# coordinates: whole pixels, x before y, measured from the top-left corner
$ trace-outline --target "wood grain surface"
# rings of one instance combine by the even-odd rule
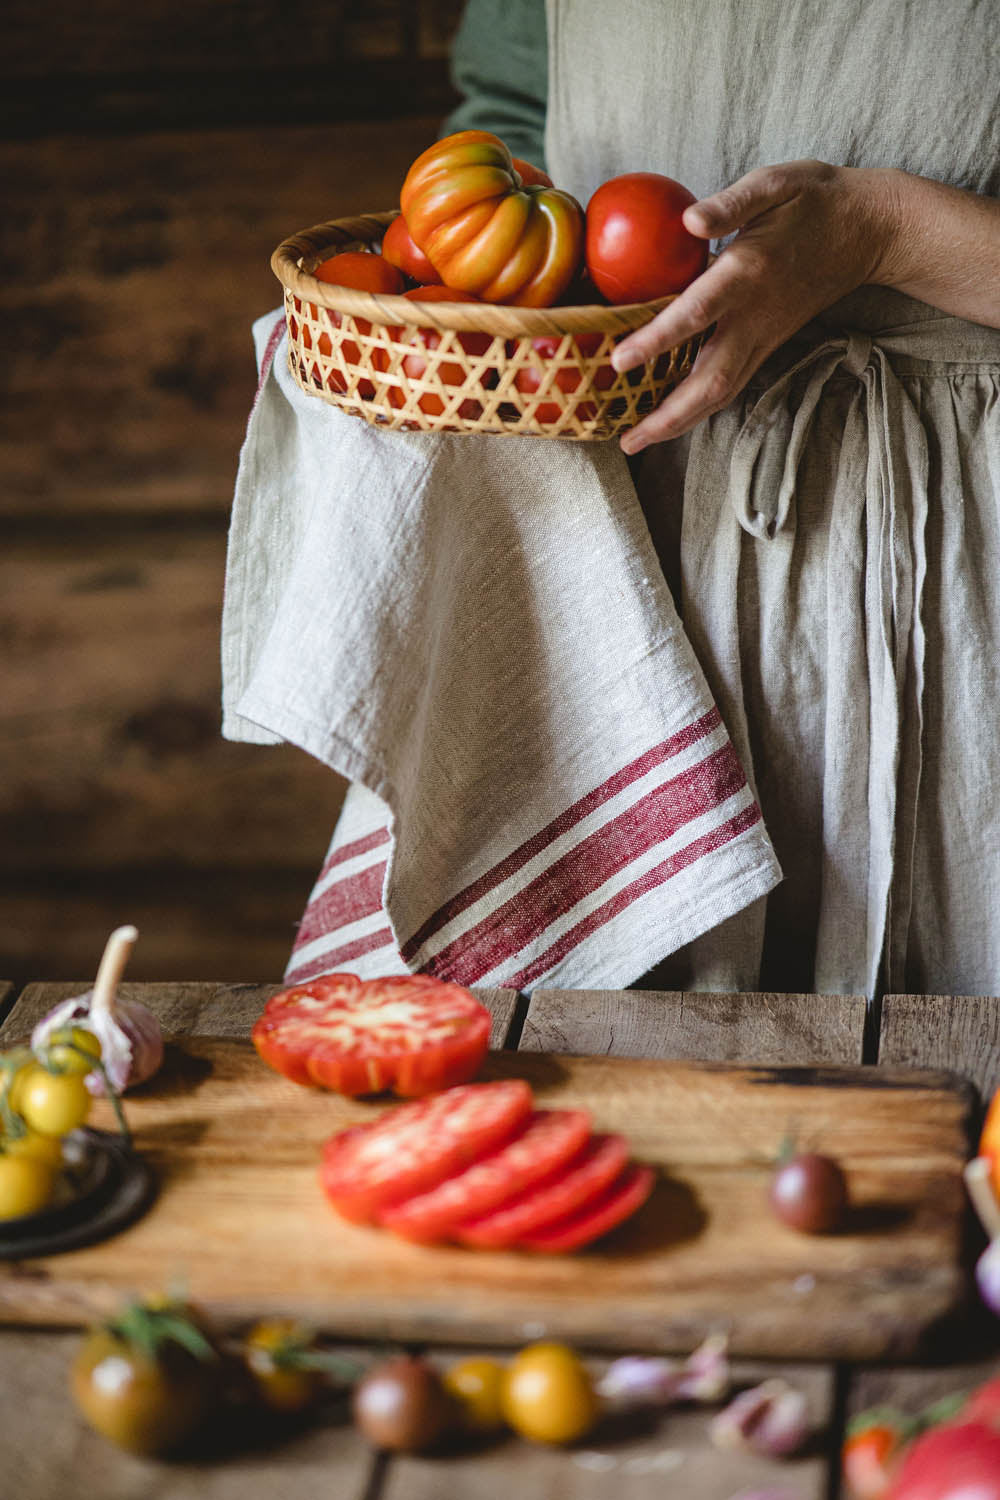
[[[883,998],[878,1062],[894,1066],[927,1066],[931,1058],[948,1056],[951,1066],[974,1084],[984,1105],[1000,1083],[1000,997],[948,996],[890,994]]]
[[[709,1331],[727,1328],[736,1351],[773,1358],[911,1356],[956,1309],[964,1288],[960,1259],[964,1203],[960,1171],[967,1154],[966,1093],[950,1076],[860,1069],[749,1067],[494,1052],[484,1076],[526,1076],[542,1105],[589,1108],[596,1128],[626,1133],[636,1157],[657,1166],[661,1178],[648,1205],[628,1224],[587,1255],[547,1257],[413,1246],[375,1229],[340,1222],[315,1186],[317,1151],[331,1132],[375,1115],[382,1106],[302,1089],[264,1068],[249,1044],[191,1036],[171,1048],[166,1069],[128,1102],[137,1147],[152,1164],[162,1186],[145,1218],[104,1245],[2,1269],[0,1308],[9,1321],[79,1322],[115,1303],[125,1288],[183,1278],[194,1297],[229,1322],[260,1313],[295,1312],[343,1337],[523,1341],[528,1328],[597,1348],[689,1348]],[[764,1202],[774,1156],[791,1128],[804,1143],[820,1143],[844,1163],[856,1206],[846,1233],[825,1237],[800,1236],[775,1222]],[[105,1104],[94,1123],[112,1123]]]
[[[865,997],[780,994],[735,994],[589,990],[572,991],[540,988],[532,993],[521,1041],[522,1048],[538,1051],[573,1051],[620,1056],[786,1063],[861,1063]]]

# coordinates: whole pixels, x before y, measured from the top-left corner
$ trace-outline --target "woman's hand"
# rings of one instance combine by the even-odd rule
[[[713,263],[657,316],[618,345],[611,358],[616,370],[627,370],[715,325],[687,378],[655,410],[621,439],[621,448],[630,455],[655,442],[681,435],[734,399],[765,359],[815,315],[863,283],[885,279],[885,265],[894,241],[901,172],[844,168],[806,160],[755,169],[721,192],[688,207],[683,216],[686,227],[699,238],[712,239],[737,234]]]

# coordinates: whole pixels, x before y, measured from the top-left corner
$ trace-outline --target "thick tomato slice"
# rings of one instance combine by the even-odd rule
[[[448,1177],[435,1188],[390,1207],[380,1215],[380,1223],[405,1238],[429,1244],[454,1237],[459,1225],[469,1218],[489,1211],[543,1178],[579,1154],[590,1135],[590,1116],[583,1110],[538,1110],[532,1115],[518,1135],[459,1174]]]
[[[532,1111],[532,1095],[528,1083],[517,1079],[462,1086],[388,1110],[372,1122],[352,1127],[333,1136],[324,1146],[320,1182],[329,1200],[342,1216],[356,1222],[369,1222],[391,1205],[425,1192],[495,1149],[519,1131]]]
[[[496,1210],[465,1222],[458,1227],[457,1238],[464,1244],[477,1248],[506,1248],[521,1238],[581,1210],[599,1196],[620,1174],[627,1162],[628,1148],[625,1138],[619,1135],[597,1135],[591,1137],[583,1151],[551,1176],[505,1201]]]
[[[656,1179],[650,1167],[633,1164],[625,1169],[602,1194],[573,1213],[542,1228],[520,1237],[517,1243],[519,1247],[535,1251],[554,1253],[572,1251],[590,1243],[611,1230],[635,1212],[647,1200]]]
[[[350,1096],[390,1089],[405,1097],[416,1097],[466,1081],[479,1069],[488,1048],[491,1013],[465,988],[426,975],[396,976],[364,981],[349,973],[323,976],[273,996],[251,1031],[252,1041],[265,1062],[297,1083],[319,1085]]]

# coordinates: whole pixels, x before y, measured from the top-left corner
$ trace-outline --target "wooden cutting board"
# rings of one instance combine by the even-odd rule
[[[969,1089],[950,1073],[846,1067],[762,1067],[516,1053],[491,1053],[482,1077],[524,1076],[546,1106],[585,1106],[598,1129],[624,1132],[636,1158],[656,1164],[659,1184],[641,1213],[595,1248],[562,1257],[413,1246],[382,1231],[343,1223],[328,1207],[317,1183],[318,1147],[333,1131],[381,1112],[386,1103],[357,1102],[296,1086],[264,1067],[248,1043],[194,1037],[170,1044],[162,1073],[126,1101],[137,1147],[155,1167],[159,1196],[141,1220],[104,1243],[65,1254],[0,1265],[0,1319],[14,1323],[74,1325],[117,1306],[123,1294],[158,1291],[181,1281],[193,1297],[229,1327],[265,1314],[297,1314],[330,1333],[349,1337],[521,1343],[544,1336],[570,1339],[580,1347],[688,1351],[709,1331],[728,1330],[735,1353],[784,1358],[902,1359],[926,1352],[959,1319],[969,1280],[961,1265],[966,1206],[960,1168],[968,1156]],[[787,1135],[837,1156],[848,1172],[855,1208],[847,1232],[823,1237],[800,1235],[774,1221],[765,1203],[770,1165]],[[93,1123],[113,1127],[106,1103]]]

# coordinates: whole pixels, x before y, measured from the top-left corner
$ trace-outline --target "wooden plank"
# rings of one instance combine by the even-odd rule
[[[864,996],[771,994],[730,994],[670,992],[536,989],[531,997],[520,1046],[528,1050],[676,1059],[792,1063],[860,1063],[865,1005]]]
[[[167,535],[96,538],[85,546],[57,539],[8,543],[0,557],[0,588],[8,618],[3,704],[0,708],[0,870],[21,875],[36,870],[101,870],[131,866],[273,867],[318,872],[344,794],[344,781],[293,746],[260,747],[228,743],[220,735],[218,625],[225,561],[224,537],[182,528]]]
[[[883,998],[878,1060],[880,1064],[891,1066],[930,1066],[952,1069],[971,1081],[985,1103],[1000,1084],[1000,997],[889,994]]]
[[[100,512],[116,520],[135,511],[213,511],[223,525],[231,500],[234,470],[255,385],[250,323],[280,303],[280,288],[268,265],[273,248],[292,232],[325,219],[393,206],[410,160],[435,137],[437,115],[336,125],[129,135],[117,140],[68,135],[0,146],[5,212],[0,223],[0,254],[4,267],[0,309],[8,333],[0,387],[0,439],[6,454],[0,513],[39,526],[54,513]],[[226,7],[199,8],[207,16]]]
[[[379,1500],[490,1500],[512,1491],[521,1500],[603,1500],[613,1492],[617,1500],[660,1500],[665,1495],[683,1495],[686,1500],[731,1500],[736,1492],[767,1491],[791,1500],[825,1500],[827,1463],[820,1446],[833,1418],[833,1383],[830,1368],[736,1363],[733,1371],[735,1384],[742,1388],[769,1378],[783,1378],[806,1394],[817,1441],[807,1456],[781,1461],[722,1451],[712,1445],[707,1432],[712,1409],[680,1408],[627,1421],[606,1421],[569,1450],[532,1445],[512,1435],[462,1453],[396,1458],[390,1468]],[[454,1355],[436,1352],[433,1362],[445,1367]],[[604,1361],[588,1360],[595,1374],[604,1367]]]
[[[173,1037],[247,1038],[267,999],[281,987],[275,984],[137,983],[126,980],[120,986],[121,997],[141,1001],[157,1015],[165,1032]],[[70,982],[34,982],[25,987],[0,1029],[0,1040],[8,1044],[29,1034],[34,1025],[55,1005],[89,988],[90,980]],[[516,1007],[517,992],[495,988],[477,988],[473,991],[493,1016],[490,1045],[497,1050],[505,1046]]]
[[[875,1407],[888,1406],[899,1410],[905,1414],[915,1416],[937,1402],[957,1393],[970,1392],[986,1381],[1000,1375],[1000,1357],[995,1351],[980,1359],[934,1367],[882,1366],[852,1371],[848,1388],[847,1411],[848,1419]]]
[[[23,983],[40,974],[66,980],[93,972],[108,933],[124,921],[134,922],[142,936],[129,973],[142,980],[203,980],[207,976],[229,981],[279,981],[291,951],[296,922],[300,919],[316,870],[198,870],[167,866],[162,869],[125,869],[113,871],[37,872],[29,879],[13,874],[0,881],[0,899],[5,919],[0,932],[0,968]]]
[[[557,1058],[522,1052],[491,1052],[482,1076],[527,1078],[540,1105],[588,1109],[596,1129],[625,1133],[636,1158],[654,1164],[659,1180],[650,1201],[627,1225],[587,1254],[550,1256],[418,1246],[368,1226],[336,1222],[316,1186],[316,1151],[332,1132],[371,1118],[384,1106],[303,1089],[263,1067],[248,1043],[199,1038],[173,1044],[168,1068],[127,1102],[135,1139],[160,1179],[161,1193],[144,1219],[105,1243],[32,1262],[29,1276],[8,1262],[0,1281],[6,1319],[60,1322],[88,1317],[138,1278],[166,1281],[182,1267],[192,1295],[223,1320],[291,1311],[341,1337],[511,1342],[546,1334],[596,1348],[688,1350],[710,1331],[727,1328],[736,1354],[777,1359],[909,1357],[951,1325],[966,1284],[960,1261],[965,1199],[960,1171],[967,1155],[966,1090],[950,1075],[901,1073],[865,1068],[742,1067],[610,1058]],[[848,1173],[854,1209],[843,1234],[800,1236],[777,1222],[765,1203],[776,1150],[790,1128],[835,1154]],[[111,1123],[109,1105],[98,1104],[94,1123]],[[228,1248],[238,1241],[241,1255],[235,1266]]]
[[[13,1005],[16,994],[16,985],[8,981],[0,981],[0,1024]]]
[[[18,1397],[0,1402],[0,1445],[6,1475],[15,1477],[18,1500],[51,1500],[58,1495],[73,1495],[82,1500],[245,1500],[268,1500],[278,1489],[301,1500],[361,1500],[369,1495],[369,1477],[374,1463],[371,1450],[350,1425],[342,1399],[324,1406],[311,1423],[299,1430],[275,1428],[258,1421],[251,1430],[233,1432],[221,1453],[211,1450],[165,1462],[128,1455],[92,1431],[77,1414],[69,1396],[68,1373],[80,1341],[76,1334],[4,1331],[0,1333],[0,1381],[5,1391]],[[162,1290],[147,1284],[141,1290]],[[362,1351],[344,1349],[352,1356]]]

